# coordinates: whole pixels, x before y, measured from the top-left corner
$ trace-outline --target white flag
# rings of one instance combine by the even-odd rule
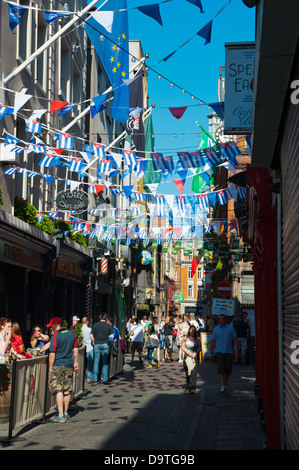
[[[14,111],[15,113],[33,96],[22,93],[20,93],[16,92],[15,96],[14,107]]]
[[[113,17],[114,12],[112,11],[97,11],[92,13],[91,12],[91,16],[100,24],[110,33],[112,33]]]

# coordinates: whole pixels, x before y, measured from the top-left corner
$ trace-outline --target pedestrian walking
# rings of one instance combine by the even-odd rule
[[[53,334],[50,341],[49,356],[49,387],[51,394],[55,395],[56,402],[58,413],[52,420],[55,422],[62,423],[66,421],[69,417],[68,412],[73,386],[73,371],[79,371],[78,358],[78,348],[76,335],[71,331],[63,327],[61,318],[57,317],[53,317],[47,327],[51,327]]]
[[[142,366],[143,363],[142,356],[144,341],[144,329],[139,318],[137,317],[136,317],[134,326],[132,324],[130,331],[132,344],[131,349],[131,360],[133,363],[135,355],[135,352],[137,352],[139,356],[139,361]]]
[[[249,327],[248,323],[244,320],[244,318],[242,314],[241,313],[239,317],[234,323],[234,327],[237,335],[238,341],[238,350],[235,344],[235,363],[237,363],[239,358],[240,353],[241,351],[241,359],[243,364],[245,364],[245,356],[248,346]]]
[[[214,329],[212,334],[211,345],[211,358],[214,359],[214,352],[216,349],[217,357],[218,374],[219,376],[221,385],[220,392],[224,392],[228,387],[228,381],[232,371],[233,351],[233,340],[236,344],[237,349],[238,347],[238,340],[235,329],[228,323],[228,319],[225,315],[221,314],[219,317],[219,323]]]
[[[165,346],[164,355],[162,360],[169,360],[173,361],[173,335],[175,324],[173,320],[170,316],[167,316],[165,320],[164,328],[165,342]]]
[[[85,360],[86,376],[87,382],[91,382],[93,378],[93,369],[94,353],[94,349],[92,344],[91,335],[91,327],[89,327],[89,320],[87,317],[83,317],[82,320],[82,331],[83,339],[82,346],[86,348],[85,351]]]
[[[187,322],[187,315],[183,315],[182,320],[182,321],[178,323],[178,333],[177,344],[179,348],[179,362],[181,362],[182,364],[183,360],[184,354],[181,349],[181,345],[183,340],[186,336],[188,332],[190,324]]]
[[[155,362],[157,366],[158,368],[160,364],[160,363],[157,358],[156,359],[153,355],[154,350],[159,347],[159,338],[155,330],[155,328],[154,324],[150,324],[148,327],[148,338],[147,342],[148,356],[148,366],[145,367],[149,369],[152,368],[152,363]]]
[[[186,385],[187,391],[191,393],[195,393],[197,379],[198,365],[199,361],[198,357],[201,347],[201,343],[199,338],[197,335],[197,331],[195,325],[191,325],[186,336],[182,340],[181,349],[185,356],[184,357],[183,364],[186,374]]]
[[[102,381],[105,385],[109,383],[108,372],[109,374],[109,338],[113,339],[114,335],[114,331],[112,326],[107,323],[107,314],[104,312],[102,312],[99,317],[99,321],[93,324],[91,333],[91,337],[94,348],[93,383],[98,383],[100,360],[102,363],[102,370],[101,368]]]

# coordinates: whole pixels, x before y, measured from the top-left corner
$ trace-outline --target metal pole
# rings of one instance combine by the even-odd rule
[[[9,423],[9,427],[8,438],[11,439],[12,439],[12,432],[14,413],[15,391],[16,379],[16,363],[17,363],[16,359],[13,360],[12,371],[12,375],[11,392],[10,411]]]
[[[70,129],[73,125],[87,114],[90,110],[90,105],[84,109],[75,119],[65,126],[62,130],[62,132],[65,132]],[[146,57],[143,57],[138,63],[133,66],[133,68],[128,72],[130,73],[139,65],[144,62]],[[112,86],[110,86],[106,91],[101,94],[106,94],[113,90]]]
[[[9,81],[16,77],[19,73],[27,67],[34,59],[51,45],[67,30],[75,23],[86,13],[97,4],[99,0],[92,0],[92,2],[85,7],[82,11],[75,15],[73,19],[71,20],[62,28],[51,38],[38,49],[27,59],[6,77],[3,78],[3,86],[5,87]],[[97,10],[103,7],[108,0],[105,0],[102,4]]]

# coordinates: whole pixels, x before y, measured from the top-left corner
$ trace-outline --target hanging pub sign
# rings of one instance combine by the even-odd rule
[[[255,42],[246,42],[242,43],[225,43],[225,93],[224,116],[224,134],[246,134],[251,133],[252,127],[252,112],[253,102],[252,83],[254,71]]]
[[[65,190],[57,194],[56,200],[56,204],[57,210],[64,211],[70,211],[83,212],[87,210],[89,203],[89,199],[88,194],[81,190],[75,190],[71,191],[69,190]]]

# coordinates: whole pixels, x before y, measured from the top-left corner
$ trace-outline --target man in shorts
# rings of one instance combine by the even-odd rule
[[[53,317],[47,327],[51,327],[53,334],[51,338],[49,352],[49,388],[51,393],[55,395],[58,413],[51,421],[62,423],[66,421],[69,417],[68,412],[73,384],[73,371],[78,371],[78,348],[76,336],[73,332],[63,327],[61,318],[57,317]]]
[[[221,314],[219,317],[219,323],[214,329],[212,334],[211,345],[211,354],[212,360],[214,357],[214,351],[216,348],[217,358],[218,373],[221,385],[220,392],[224,392],[228,387],[228,380],[230,376],[232,371],[233,353],[233,341],[237,349],[238,347],[238,340],[235,329],[227,323],[227,317]]]
[[[135,352],[137,351],[139,355],[139,360],[141,365],[143,363],[142,356],[144,341],[144,329],[140,322],[140,320],[137,316],[135,319],[135,324],[131,326],[130,333],[132,341],[131,353],[131,357],[132,363],[134,360]]]

